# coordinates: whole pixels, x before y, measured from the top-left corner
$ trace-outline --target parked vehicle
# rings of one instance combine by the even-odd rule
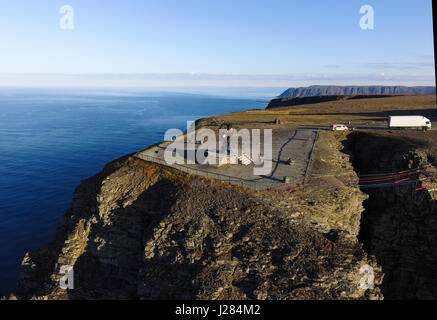
[[[347,126],[342,124],[335,124],[331,125],[331,130],[334,131],[344,131],[349,130]]]
[[[399,129],[406,128],[414,129],[414,128],[418,129],[427,130],[432,128],[432,126],[431,122],[428,118],[421,116],[389,116],[388,123],[388,127],[393,129],[395,128]]]

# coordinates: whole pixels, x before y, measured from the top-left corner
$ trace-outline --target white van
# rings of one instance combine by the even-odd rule
[[[330,129],[333,131],[345,131],[349,130],[347,126],[342,124],[335,124],[331,125]]]

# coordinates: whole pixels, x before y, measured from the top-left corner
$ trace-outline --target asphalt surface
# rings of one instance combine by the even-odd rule
[[[272,167],[269,174],[261,175],[254,175],[255,163],[247,166],[240,164],[226,164],[221,166],[194,164],[185,164],[183,169],[188,168],[199,171],[194,173],[203,176],[215,177],[213,175],[221,175],[234,178],[229,182],[239,184],[258,189],[280,188],[284,186],[284,177],[288,176],[291,181],[301,181],[304,177],[305,170],[309,161],[309,157],[316,135],[317,130],[302,128],[281,128],[273,130],[272,141]],[[165,148],[172,142],[166,142],[159,146],[138,154],[137,156],[150,162],[152,157],[159,160],[154,162],[164,163],[164,154]],[[261,152],[264,150],[263,137],[262,137],[260,146]],[[181,169],[178,165],[170,165],[178,169]],[[226,178],[217,177],[218,180],[226,180]],[[176,139],[183,139],[183,137],[179,137]],[[187,138],[192,139],[192,135]]]

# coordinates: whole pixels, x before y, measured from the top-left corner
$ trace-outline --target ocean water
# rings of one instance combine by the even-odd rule
[[[124,155],[140,150],[163,139],[164,133],[169,128],[186,129],[186,121],[208,116],[242,110],[266,108],[266,100],[272,97],[253,89],[241,93],[241,98],[236,97],[239,91],[234,89],[230,98],[223,95],[189,94],[164,91],[118,90],[49,89],[0,88],[0,296],[15,289],[21,262],[26,252],[44,246],[52,239],[57,223],[68,207],[75,187],[83,180],[99,172],[105,164]]]

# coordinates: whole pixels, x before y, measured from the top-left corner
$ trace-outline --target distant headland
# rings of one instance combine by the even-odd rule
[[[311,87],[290,88],[283,92],[278,98],[271,100],[267,107],[267,109],[295,106],[343,100],[379,98],[386,98],[404,95],[414,96],[417,95],[436,95],[436,87],[428,87],[384,86],[309,86]]]
[[[301,97],[347,95],[367,95],[365,96],[374,95],[423,95],[436,94],[436,88],[431,86],[418,86],[414,87],[398,86],[324,86],[314,85],[314,86],[294,88],[290,88],[283,92],[278,98],[290,98]]]

